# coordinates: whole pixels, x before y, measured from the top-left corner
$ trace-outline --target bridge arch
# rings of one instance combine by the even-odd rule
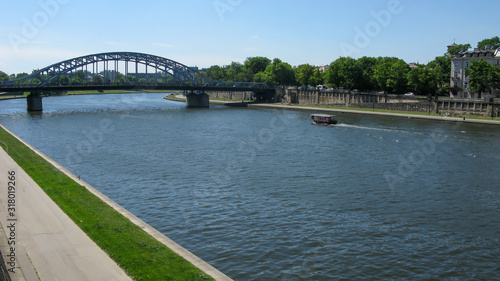
[[[119,72],[120,62],[124,62],[123,68],[126,80],[130,74],[135,73],[137,78],[139,65],[145,66],[146,72],[150,68],[154,69],[156,77],[164,76],[164,83],[167,83],[167,76],[173,77],[173,82],[180,86],[182,85],[201,86],[206,85],[210,86],[233,87],[267,87],[266,83],[230,82],[223,82],[212,79],[204,75],[199,71],[176,61],[162,57],[148,54],[133,52],[108,52],[88,55],[70,59],[56,63],[41,69],[23,78],[4,82],[4,85],[31,86],[43,87],[56,84],[65,75],[76,73],[81,70],[83,74],[82,80],[86,83],[94,83],[95,79],[90,82],[87,75],[92,72],[92,77],[96,77],[100,72],[109,73],[113,71]],[[135,67],[135,72],[129,72],[129,66],[132,63]],[[118,81],[104,81],[104,83],[115,83]],[[109,64],[111,61],[113,65],[110,68]]]

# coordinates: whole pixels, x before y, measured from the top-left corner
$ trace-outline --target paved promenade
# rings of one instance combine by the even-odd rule
[[[9,241],[13,235],[16,242],[15,258],[16,266],[13,280],[48,280],[53,281],[72,280],[126,281],[132,279],[127,276],[122,269],[79,228],[13,160],[0,146],[0,249],[4,259],[8,264],[10,251]],[[73,180],[77,182],[140,228],[183,258],[218,281],[232,281],[229,277],[187,250],[122,207],[112,200],[18,137],[14,135],[19,140]],[[15,221],[11,221],[12,217],[9,214],[9,182],[9,173],[15,171],[16,188],[15,193]],[[13,222],[16,226],[13,232],[8,228]]]
[[[59,208],[31,178],[0,148],[0,224],[0,248],[8,269],[14,267],[15,274],[10,273],[13,280],[51,280],[101,280],[112,281],[131,280],[119,266],[102,250],[65,214]],[[15,185],[15,191],[8,194],[9,182],[9,171]],[[14,251],[10,250],[11,246],[15,247]],[[16,209],[9,209],[9,202],[11,207]],[[11,257],[13,252],[16,258]],[[11,243],[15,240],[15,245]],[[12,245],[8,245],[9,241]]]
[[[473,123],[477,124],[500,125],[500,121],[493,120],[460,118],[452,117],[436,116],[428,115],[412,114],[411,112],[405,113],[392,113],[386,112],[368,111],[354,110],[344,109],[322,108],[318,107],[298,106],[275,104],[258,104],[260,103],[253,104],[249,103],[249,107],[273,108],[277,108],[297,110],[315,111],[317,112],[344,113],[353,114],[372,115],[385,116],[403,118],[409,118],[441,121],[454,122]]]
[[[409,118],[440,121],[469,123],[493,125],[500,125],[500,121],[495,120],[463,118],[439,116],[430,115],[412,114],[412,112],[404,113],[396,113],[373,111],[327,108],[310,106],[298,105],[287,105],[276,103],[256,103],[248,102],[248,107],[252,107],[286,109],[293,110],[312,111],[330,113],[342,113],[364,115],[373,115],[393,117],[404,118]],[[236,101],[232,101],[210,100],[210,103],[214,104],[218,104],[239,103]],[[181,102],[185,101],[185,97],[182,95],[175,95],[176,100],[167,97],[164,99]]]

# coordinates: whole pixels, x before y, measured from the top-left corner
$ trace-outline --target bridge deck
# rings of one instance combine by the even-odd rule
[[[213,86],[183,86],[161,85],[135,85],[131,84],[129,85],[73,85],[51,86],[5,86],[0,85],[0,92],[48,92],[67,91],[90,90],[138,90],[136,91],[145,90],[167,90],[198,91],[255,91],[259,92],[264,91],[275,91],[275,88],[244,87],[235,87]]]

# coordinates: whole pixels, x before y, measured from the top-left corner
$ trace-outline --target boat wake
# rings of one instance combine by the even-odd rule
[[[355,125],[342,123],[343,124],[337,124],[337,127],[339,127],[353,128],[358,129],[373,130],[382,131],[400,131],[398,130],[386,128],[380,128],[364,126]]]
[[[349,128],[357,129],[370,130],[376,131],[395,132],[413,134],[422,134],[417,132],[407,131],[403,130],[394,128],[379,128],[375,127],[363,126],[348,124],[343,123],[335,125],[338,127]]]

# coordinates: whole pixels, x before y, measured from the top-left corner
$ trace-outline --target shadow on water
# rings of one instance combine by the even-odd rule
[[[29,116],[33,119],[37,120],[42,119],[44,115],[43,111],[27,111]]]

